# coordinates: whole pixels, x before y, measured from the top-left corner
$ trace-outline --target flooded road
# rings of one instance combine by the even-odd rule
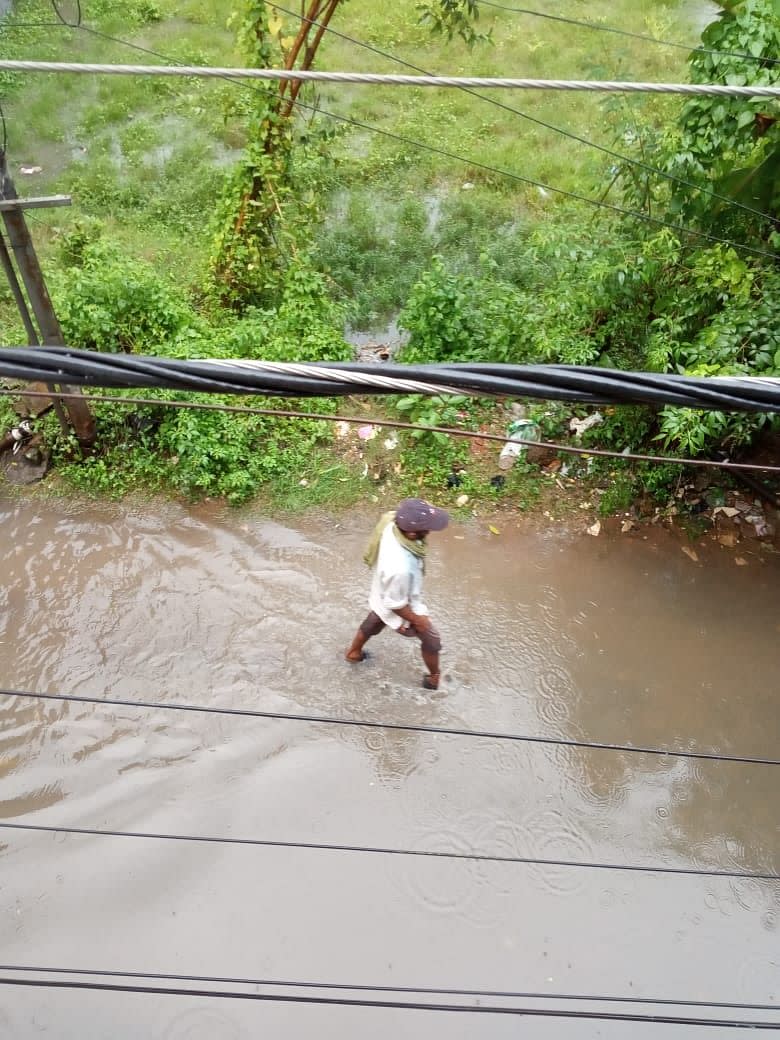
[[[416,645],[387,633],[372,641],[372,660],[348,667],[341,654],[366,611],[367,572],[359,557],[375,517],[310,518],[287,525],[256,516],[162,505],[86,506],[54,500],[46,503],[1,501],[0,670],[3,688],[382,720],[779,758],[777,562],[703,552],[697,565],[669,538],[590,538],[557,530],[533,535],[454,524],[433,542],[425,596],[444,636],[443,690],[424,693]],[[780,1003],[780,883],[412,857],[0,830],[0,958],[4,964],[384,985]],[[74,827],[390,847],[773,873],[780,871],[779,768],[376,729],[2,697],[0,701],[0,820]],[[255,1038],[539,1037],[543,1040],[704,1035],[695,1028],[335,1007],[3,987],[0,991],[0,1036],[181,1040]],[[710,1027],[708,1038],[741,1035]]]

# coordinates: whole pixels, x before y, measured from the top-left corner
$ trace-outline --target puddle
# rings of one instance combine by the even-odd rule
[[[356,330],[347,325],[344,332],[345,340],[354,346],[356,359],[363,362],[379,362],[391,359],[408,341],[409,333],[398,326],[396,318],[381,326],[376,326],[367,330]]]

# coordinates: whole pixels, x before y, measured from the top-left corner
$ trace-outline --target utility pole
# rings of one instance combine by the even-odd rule
[[[62,196],[25,200],[19,198],[8,170],[5,152],[0,149],[0,212],[10,246],[38,328],[37,333],[4,240],[0,236],[0,264],[4,269],[26,330],[30,345],[65,346],[63,334],[53,307],[24,214],[24,209],[69,204],[70,198]],[[76,437],[83,450],[92,448],[96,439],[95,422],[85,398],[70,398],[65,406]],[[62,401],[53,399],[61,423],[63,418]],[[63,386],[63,392],[80,394],[80,389]]]

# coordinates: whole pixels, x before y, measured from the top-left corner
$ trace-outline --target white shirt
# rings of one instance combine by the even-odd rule
[[[421,599],[423,570],[423,561],[400,543],[394,532],[394,526],[391,522],[382,534],[369,595],[369,606],[385,624],[394,629],[398,629],[406,623],[394,610],[409,606],[416,614],[427,615],[429,611]]]

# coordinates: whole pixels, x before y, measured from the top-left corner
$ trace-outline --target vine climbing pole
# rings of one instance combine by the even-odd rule
[[[291,176],[295,107],[302,83],[283,80],[273,89],[257,88],[258,101],[251,125],[245,154],[227,187],[219,204],[217,229],[211,260],[211,271],[215,289],[222,302],[238,307],[261,300],[277,283],[279,270],[284,261],[286,245],[294,255],[294,240],[285,234],[285,212],[292,195]],[[282,66],[286,70],[311,68],[326,29],[343,0],[311,0],[303,6],[295,34],[285,34],[285,24],[271,2],[248,0],[239,19],[238,39],[249,63],[261,68]]]

